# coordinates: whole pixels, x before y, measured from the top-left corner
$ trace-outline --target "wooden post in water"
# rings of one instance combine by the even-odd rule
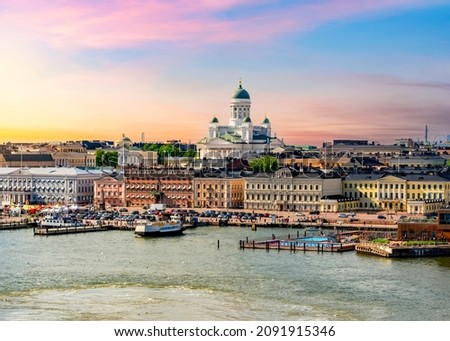
[[[220,240],[218,240],[217,243],[217,249],[221,248],[220,247]]]
[[[280,241],[279,239],[277,243],[278,245],[278,252],[280,249]]]

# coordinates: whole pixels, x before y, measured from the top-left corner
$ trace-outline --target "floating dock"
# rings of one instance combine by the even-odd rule
[[[33,227],[37,225],[36,223],[28,220],[29,219],[10,221],[1,221],[0,224],[0,230],[11,230],[18,229],[29,228]]]
[[[107,231],[109,226],[101,225],[82,225],[84,226],[68,227],[61,227],[47,228],[39,227],[33,228],[34,235],[55,235],[68,234],[79,233],[96,232]]]
[[[288,250],[292,252],[300,251],[333,252],[342,252],[355,250],[355,243],[342,243],[334,241],[326,237],[320,237],[316,236],[308,237],[300,237],[298,232],[296,237],[293,238],[289,235],[282,237],[276,237],[274,236],[270,239],[249,241],[248,239],[239,241],[239,247],[242,249],[264,249],[268,250],[272,249],[277,250]]]

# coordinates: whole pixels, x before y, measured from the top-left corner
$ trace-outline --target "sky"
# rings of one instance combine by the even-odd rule
[[[362,139],[391,145],[396,138],[424,139],[426,125],[429,141],[443,141],[450,133],[450,0],[172,0],[32,0],[0,0],[0,142],[67,141],[89,139],[117,140],[124,134],[134,141],[159,142],[176,139],[193,144],[207,135],[209,122],[215,115],[222,124],[228,124],[230,99],[240,81],[251,97],[251,116],[253,124],[260,124],[267,115],[272,125],[272,131],[287,144],[321,146],[322,142],[337,139]]]

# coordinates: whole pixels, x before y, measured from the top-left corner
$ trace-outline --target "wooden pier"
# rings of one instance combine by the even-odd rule
[[[245,249],[288,250],[292,252],[302,251],[304,252],[308,251],[325,252],[337,252],[354,251],[356,243],[342,243],[330,241],[331,240],[323,241],[305,240],[299,239],[299,234],[297,230],[297,237],[292,238],[290,234],[286,236],[278,237],[272,236],[272,239],[256,240],[249,241],[248,238],[239,241],[239,245],[240,249]]]
[[[24,220],[20,220],[2,221],[0,223],[0,230],[11,230],[18,229],[29,228],[33,227],[37,225],[35,222],[30,221],[27,219],[22,219]]]
[[[39,227],[33,228],[34,235],[55,235],[68,234],[79,233],[96,232],[107,231],[109,226],[103,225],[82,225],[84,226],[68,227],[63,227],[47,228]]]

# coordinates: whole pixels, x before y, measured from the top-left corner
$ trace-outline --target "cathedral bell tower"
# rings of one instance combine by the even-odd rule
[[[229,125],[232,127],[241,127],[242,123],[246,117],[250,117],[250,109],[251,103],[249,94],[246,90],[242,88],[242,83],[240,80],[238,89],[234,93],[230,101],[230,116]]]

